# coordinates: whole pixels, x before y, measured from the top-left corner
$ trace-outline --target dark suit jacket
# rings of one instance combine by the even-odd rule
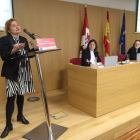
[[[6,77],[7,79],[16,80],[18,76],[19,64],[20,60],[19,58],[17,59],[11,59],[11,58],[19,56],[19,52],[17,52],[11,55],[11,52],[13,48],[14,44],[16,44],[16,43],[13,38],[10,34],[7,35],[0,38],[0,55],[3,61],[4,61],[2,69],[1,74],[2,77]],[[25,45],[24,49],[25,49],[27,53],[31,51],[29,48],[28,44],[27,39],[21,36],[19,36],[20,43],[25,43]],[[33,52],[33,49],[32,50]]]
[[[127,54],[130,54],[130,60],[136,60],[136,53],[137,55],[135,47],[132,47],[128,50]],[[138,53],[140,53],[140,47],[138,50]]]
[[[90,62],[88,62],[85,61],[88,59],[90,61],[91,57],[90,52],[91,51],[86,49],[82,51],[82,57],[81,62],[81,66],[90,66]],[[98,52],[94,52],[95,57],[97,57],[97,62],[101,62],[101,60],[99,56]]]

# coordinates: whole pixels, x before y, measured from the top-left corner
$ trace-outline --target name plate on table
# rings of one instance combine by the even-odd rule
[[[140,62],[140,53],[137,53],[136,60],[138,62]]]
[[[105,59],[104,62],[105,60],[104,66],[106,67],[117,66],[118,62],[118,56],[111,56],[103,58]]]
[[[35,39],[37,40],[37,44],[38,44],[40,52],[42,50],[48,50],[57,49],[54,38],[44,38],[42,39]]]

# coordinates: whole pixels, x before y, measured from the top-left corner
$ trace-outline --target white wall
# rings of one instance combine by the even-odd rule
[[[98,6],[111,8],[124,10],[124,9],[128,11],[136,11],[136,6],[137,0],[59,0],[62,1],[70,2],[83,4],[87,3],[89,5],[93,5]]]

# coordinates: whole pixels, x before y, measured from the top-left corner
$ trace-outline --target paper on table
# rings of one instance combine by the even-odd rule
[[[126,61],[122,61],[123,64],[126,64]],[[128,64],[132,64],[136,62],[131,62]],[[121,63],[120,61],[119,63]]]
[[[98,66],[98,68],[104,68],[103,64],[102,66]]]

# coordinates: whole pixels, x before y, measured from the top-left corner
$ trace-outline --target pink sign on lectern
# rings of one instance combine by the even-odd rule
[[[37,41],[38,47],[39,45],[39,50],[46,50],[57,49],[54,38],[43,38],[41,39],[36,39]]]

